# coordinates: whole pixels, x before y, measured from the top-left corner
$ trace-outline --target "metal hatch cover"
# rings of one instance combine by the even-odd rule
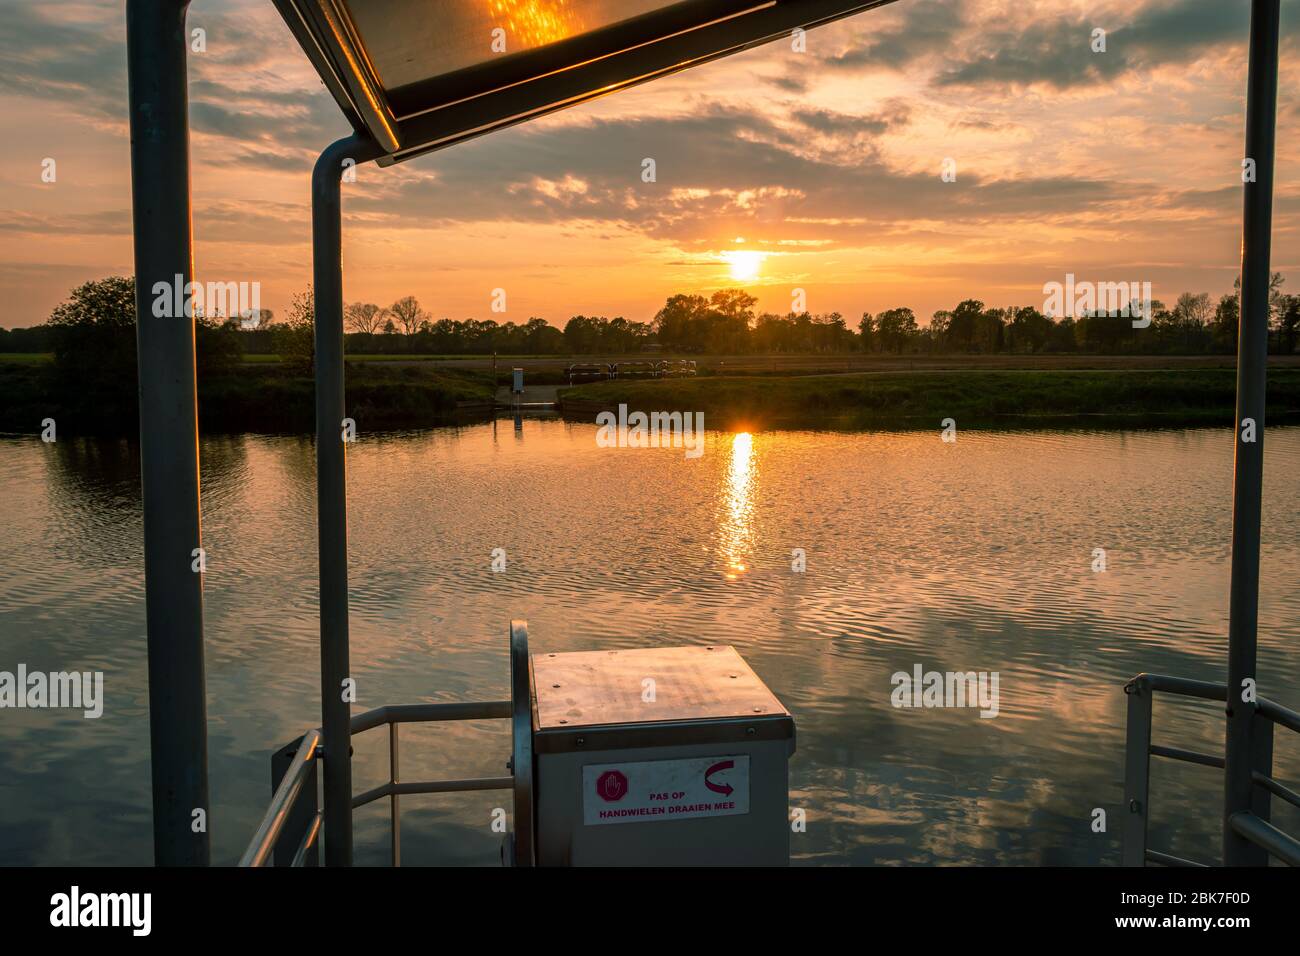
[[[535,696],[534,729],[539,731],[684,721],[713,721],[718,719],[789,717],[789,713],[731,645],[715,645],[533,655]]]

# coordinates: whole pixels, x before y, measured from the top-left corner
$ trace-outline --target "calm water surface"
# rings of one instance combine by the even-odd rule
[[[508,697],[507,620],[528,617],[535,652],[732,642],[797,717],[791,804],[807,809],[807,832],[791,838],[796,863],[1094,864],[1119,862],[1125,679],[1142,669],[1221,681],[1226,629],[1232,438],[1222,432],[963,434],[953,446],[929,434],[710,433],[704,457],[688,461],[680,450],[598,449],[593,426],[537,419],[363,438],[349,453],[353,665],[362,711],[381,704]],[[106,705],[99,721],[66,711],[0,710],[0,863],[150,863],[148,724],[137,449],[124,442],[0,440],[0,670],[104,670]],[[268,801],[270,751],[319,721],[313,446],[307,439],[250,436],[206,439],[202,451],[208,701],[214,861],[236,861]],[[1262,693],[1300,704],[1299,429],[1268,433],[1260,647]],[[489,826],[504,793],[403,797],[405,862],[495,864],[500,839]],[[1218,843],[1219,775],[1208,769],[1154,761],[1152,846],[1201,859]],[[404,778],[503,774],[509,735],[504,721],[402,728]],[[974,710],[907,710],[890,707],[891,673],[924,669],[1000,672],[1000,716],[983,721]],[[1214,705],[1159,701],[1155,739],[1215,751],[1223,745]],[[387,804],[357,813],[357,861],[387,862]],[[357,738],[357,791],[386,780],[386,736],[379,730]],[[1293,786],[1300,782],[1300,747],[1281,737],[1276,772]],[[508,571],[491,573],[490,552],[506,548]],[[1094,807],[1108,811],[1109,833],[1092,832]],[[793,548],[806,550],[807,573],[791,573]],[[1294,831],[1300,822],[1285,804],[1274,818]],[[1108,571],[1093,573],[1093,549],[1106,548]]]

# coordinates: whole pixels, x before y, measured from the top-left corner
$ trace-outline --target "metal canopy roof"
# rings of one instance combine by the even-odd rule
[[[372,138],[384,152],[377,162],[386,165],[788,35],[797,27],[808,28],[885,4],[894,0],[693,0],[668,4],[659,0],[273,0],[354,129]]]

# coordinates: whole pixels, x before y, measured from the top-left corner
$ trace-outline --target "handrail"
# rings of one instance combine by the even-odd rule
[[[353,809],[357,809],[385,796],[430,793],[440,793],[503,790],[513,789],[514,778],[506,777],[473,778],[411,783],[391,782],[380,785],[353,798]]]
[[[294,868],[306,867],[307,855],[317,843],[323,822],[323,814],[319,811],[312,816],[302,840],[290,864]]]
[[[1300,807],[1300,794],[1275,780],[1271,776],[1255,771],[1252,776],[1253,782],[1274,795],[1280,797],[1295,806]]]
[[[1151,691],[1204,699],[1226,701],[1227,697],[1225,682],[1211,682],[1143,672],[1137,675],[1125,684],[1125,693],[1131,693],[1138,685]],[[1255,701],[1256,714],[1300,734],[1300,713],[1270,699],[1261,697]]]
[[[1149,861],[1156,862],[1169,867],[1186,868],[1209,868],[1206,864],[1182,858],[1152,850],[1146,850],[1146,856]]]
[[[1256,845],[1261,847],[1291,866],[1300,866],[1300,842],[1271,824],[1252,813],[1238,812],[1231,816],[1230,823],[1234,831]]]
[[[1295,732],[1300,733],[1300,714],[1295,711],[1268,699],[1260,698],[1257,702],[1257,707],[1260,715]]]
[[[1153,755],[1211,767],[1222,770],[1226,764],[1224,758],[1195,751],[1157,745],[1152,745],[1149,752]]]
[[[514,776],[490,777],[403,783],[398,780],[399,757],[398,724],[409,723],[513,718],[513,704],[509,700],[386,705],[350,717],[350,732],[354,735],[385,725],[389,727],[390,774],[386,783],[351,798],[352,810],[387,796],[390,800],[392,863],[400,866],[400,808],[398,796],[410,794],[499,790],[512,790],[515,785]],[[292,810],[300,799],[310,799],[314,808],[317,794],[304,791],[304,783],[320,750],[321,730],[314,729],[307,732],[275,791],[270,804],[238,866],[260,867],[267,864]],[[323,828],[322,814],[317,809],[308,823],[292,861],[291,866],[304,865]]]
[[[1225,702],[1228,698],[1226,683],[1201,681],[1167,675],[1140,673],[1125,684],[1124,689],[1129,698],[1126,749],[1126,771],[1125,794],[1128,812],[1124,830],[1124,860],[1127,865],[1143,865],[1149,861],[1169,866],[1200,866],[1205,865],[1146,848],[1149,784],[1149,757],[1155,756],[1221,769],[1227,765],[1224,757],[1181,748],[1151,744],[1152,706],[1154,692]],[[1300,714],[1265,697],[1254,701],[1253,716],[1261,720],[1256,737],[1252,781],[1258,789],[1251,813],[1238,812],[1229,819],[1233,830],[1252,844],[1293,866],[1300,866],[1300,842],[1269,823],[1269,795],[1274,795],[1300,807],[1300,794],[1272,778],[1272,729],[1275,724],[1300,733]],[[1268,856],[1262,855],[1259,860],[1266,864]]]
[[[512,705],[510,701],[490,701],[486,702],[461,702],[382,706],[352,717],[351,730],[354,735],[386,724],[395,723],[510,718]]]
[[[1214,700],[1226,700],[1226,685],[1222,682],[1211,682],[1143,672],[1131,679],[1125,686],[1125,693],[1131,693],[1133,688],[1140,685],[1154,692],[1158,691],[1179,695]]]
[[[316,758],[321,735],[319,730],[310,730],[305,734],[291,763],[274,794],[269,807],[238,865],[242,867],[259,867],[264,866],[302,789],[312,763]]]

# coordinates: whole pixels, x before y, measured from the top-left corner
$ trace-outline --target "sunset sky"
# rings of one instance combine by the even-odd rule
[[[668,295],[741,285],[759,297],[759,310],[788,312],[793,288],[803,288],[812,312],[840,311],[854,328],[861,312],[910,305],[924,324],[932,312],[972,295],[991,305],[1043,304],[1042,284],[1072,274],[1097,281],[1151,281],[1155,297],[1170,302],[1182,291],[1228,292],[1239,264],[1247,0],[901,0],[892,6],[812,31],[802,53],[783,41],[391,168],[364,166],[345,188],[345,298],[386,304],[413,293],[433,318],[564,321],[576,313],[649,321]],[[123,2],[0,0],[0,126],[7,155],[0,177],[0,327],[36,325],[77,283],[132,271]],[[196,279],[262,283],[262,305],[279,313],[310,281],[308,175],[318,151],[349,128],[268,0],[195,0],[189,23],[207,32],[207,51],[189,58]],[[1300,0],[1284,0],[1273,265],[1288,276],[1284,290],[1300,293]],[[492,289],[506,289],[508,312],[490,312]],[[656,159],[657,183],[641,182],[642,159]],[[1107,52],[1091,52],[1091,32],[1107,30]],[[42,161],[56,161],[57,181],[42,183]],[[948,157],[956,162],[956,183],[940,178]]]

